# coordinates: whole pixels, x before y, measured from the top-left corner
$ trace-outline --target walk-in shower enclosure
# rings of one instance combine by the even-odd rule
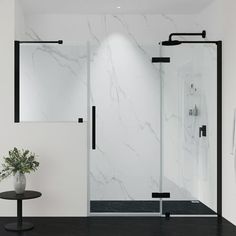
[[[219,145],[221,144],[217,137],[221,128],[220,102],[221,58],[221,42],[185,42],[175,46],[149,45],[142,46],[141,50],[120,35],[113,35],[98,48],[91,47],[90,72],[90,102],[91,114],[90,127],[91,141],[89,149],[89,207],[91,215],[169,215],[216,215],[220,212],[221,190],[220,177],[221,173],[219,168],[221,156]],[[152,193],[170,193],[170,198],[152,199]],[[152,56],[160,56],[156,59],[156,63],[152,63]]]
[[[97,46],[66,43],[61,44],[47,42],[35,43],[15,42],[15,122],[88,122],[88,210],[90,215],[165,215],[216,215],[221,213],[221,42],[209,42],[205,41],[183,42],[175,46],[151,45],[135,45],[125,37],[120,34],[113,34]],[[171,196],[167,198],[153,198],[153,193],[159,194],[167,193],[159,196]]]

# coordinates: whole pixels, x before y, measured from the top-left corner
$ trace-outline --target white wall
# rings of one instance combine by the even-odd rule
[[[14,1],[15,5],[15,39],[17,40],[24,39],[25,35],[25,17],[22,7],[20,3],[20,1]]]
[[[233,26],[235,19],[236,2],[232,0],[222,0],[223,6],[223,15],[224,19],[223,26],[223,79],[223,216],[225,217],[235,224],[236,224],[236,201],[235,203],[236,195],[236,154],[231,155],[232,149],[233,117],[233,112],[236,107],[236,95],[235,91],[236,87],[236,69],[235,65],[236,59],[236,30]]]
[[[217,0],[199,15],[198,21],[206,22],[206,28],[208,32],[208,36],[212,38],[217,37],[223,40],[223,157],[222,155],[223,163],[222,167],[223,169],[223,216],[236,225],[236,201],[235,203],[236,195],[236,157],[235,153],[232,153],[233,133],[233,126],[234,110],[236,107],[236,95],[235,91],[236,85],[236,71],[235,67],[236,55],[236,30],[233,26],[235,19],[236,2],[233,0]]]
[[[1,40],[0,49],[1,53],[0,58],[0,63],[1,67],[0,74],[0,105],[2,109],[0,120],[0,156],[6,155],[7,151],[15,146],[21,148],[28,148],[38,154],[41,165],[39,171],[28,177],[27,189],[40,190],[43,194],[42,198],[24,202],[24,214],[36,216],[83,216],[87,215],[87,187],[86,130],[86,124],[66,123],[56,123],[52,124],[46,123],[27,123],[14,124],[13,120],[14,116],[14,106],[13,102],[14,94],[14,54],[15,25],[14,21],[15,8],[13,0],[0,0],[0,24]],[[1,216],[12,216],[16,214],[16,204],[10,201],[0,200]],[[12,179],[11,178],[0,183],[0,191],[12,190]]]
[[[1,91],[0,96],[0,103],[4,108],[4,112],[0,118],[0,127],[1,151],[2,155],[14,146],[29,148],[40,155],[41,169],[29,178],[29,187],[41,190],[44,195],[41,199],[30,201],[25,203],[25,213],[28,215],[86,215],[87,211],[87,183],[86,124],[81,125],[73,124],[49,124],[45,123],[37,124],[13,124],[13,55],[14,25],[14,0],[1,0],[0,4],[0,24],[4,42],[0,46],[5,53],[1,54],[0,59],[4,69],[0,71],[1,75],[0,86]],[[203,13],[204,17],[188,16],[168,16],[164,15],[132,16],[127,15],[121,16],[103,16],[49,15],[27,16],[26,21],[27,29],[25,29],[22,15],[20,11],[15,15],[20,19],[17,24],[16,39],[22,39],[37,38],[39,35],[43,40],[62,39],[66,41],[78,41],[83,43],[89,38],[94,45],[98,45],[110,34],[118,32],[129,38],[137,48],[141,49],[143,45],[155,45],[159,41],[167,39],[170,32],[179,31],[177,32],[198,31],[207,27],[209,21],[208,16],[214,20],[214,14]],[[0,201],[1,215],[15,215],[15,206],[5,201]],[[12,188],[11,179],[0,184],[0,191]],[[216,39],[218,30],[217,26],[211,39]],[[148,51],[149,56],[157,55],[157,51]],[[211,30],[210,25],[216,21],[212,21],[209,26],[209,30]],[[203,19],[207,20],[201,23]]]
[[[191,32],[197,30],[202,30],[202,26],[198,25],[197,21],[195,21],[195,16],[191,15],[141,15],[137,14],[133,15],[81,15],[49,14],[38,14],[32,15],[25,15],[26,32],[25,37],[28,38],[36,38],[38,34],[43,40],[51,39],[62,39],[66,42],[78,42],[83,43],[89,40],[93,45],[98,45],[110,35],[113,33],[120,33],[130,38],[134,44],[146,45],[153,44],[158,45],[159,42],[168,38],[170,32],[184,32],[188,31]]]

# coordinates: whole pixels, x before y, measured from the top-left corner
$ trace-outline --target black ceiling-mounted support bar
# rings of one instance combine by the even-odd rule
[[[63,40],[59,40],[55,41],[19,41],[20,44],[27,43],[36,43],[45,44],[43,43],[52,44],[63,44]]]
[[[169,36],[169,41],[172,41],[172,37],[175,36],[201,36],[202,38],[206,38],[206,31],[204,30],[200,33],[171,33]]]

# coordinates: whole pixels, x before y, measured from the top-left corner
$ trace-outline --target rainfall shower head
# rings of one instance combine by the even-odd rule
[[[182,43],[180,41],[176,40],[167,40],[169,41],[165,41],[161,42],[161,45],[166,46],[174,46],[179,45]]]
[[[175,36],[201,36],[202,38],[206,38],[206,31],[204,30],[200,33],[171,33],[169,36],[169,37],[168,41],[164,41],[160,43],[161,45],[166,46],[174,46],[179,45],[183,42],[176,40],[172,40],[172,37]]]

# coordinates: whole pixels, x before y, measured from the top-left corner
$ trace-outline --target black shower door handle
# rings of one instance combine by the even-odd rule
[[[92,106],[92,149],[95,150],[96,148],[96,106]]]

